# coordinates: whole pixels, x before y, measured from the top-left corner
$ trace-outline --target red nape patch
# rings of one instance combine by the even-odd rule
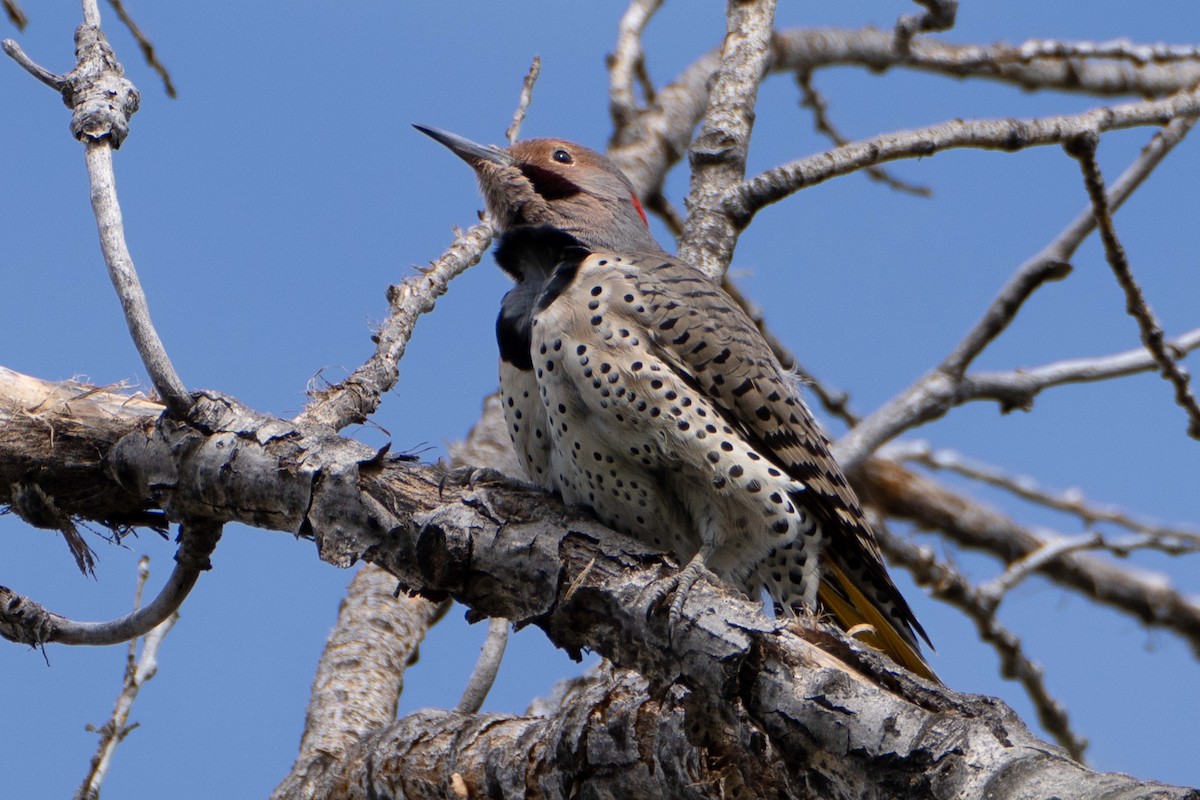
[[[649,226],[647,215],[641,203],[636,194],[631,194],[631,199],[634,207],[648,229]]]

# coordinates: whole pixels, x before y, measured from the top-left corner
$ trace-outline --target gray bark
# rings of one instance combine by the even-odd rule
[[[1034,735],[999,701],[924,684],[842,634],[812,621],[771,620],[753,603],[711,578],[690,590],[680,626],[670,630],[666,605],[655,602],[654,587],[676,567],[664,556],[613,532],[529,486],[501,479],[460,486],[431,466],[373,451],[360,443],[255,412],[226,397],[205,392],[184,422],[151,416],[151,403],[90,413],[88,396],[32,414],[6,414],[0,444],[0,503],[11,502],[11,485],[34,481],[56,500],[59,513],[104,520],[116,509],[123,514],[163,512],[170,519],[234,521],[314,538],[322,559],[342,567],[361,559],[384,567],[408,587],[436,598],[449,595],[481,614],[539,626],[558,647],[577,655],[586,647],[641,675],[644,684],[624,674],[590,682],[542,720],[427,712],[385,727],[352,748],[332,779],[327,796],[514,796],[536,787],[547,796],[1035,797],[1086,798],[1200,798],[1197,792],[1089,770]],[[69,427],[73,444],[64,445],[61,432]]]

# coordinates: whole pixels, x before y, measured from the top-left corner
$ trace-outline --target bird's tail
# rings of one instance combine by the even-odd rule
[[[870,601],[833,560],[829,559],[822,566],[825,573],[818,589],[819,602],[843,630],[849,631],[859,628],[854,634],[856,639],[882,652],[912,672],[935,683],[941,682],[922,656],[917,645],[896,626],[877,605]]]

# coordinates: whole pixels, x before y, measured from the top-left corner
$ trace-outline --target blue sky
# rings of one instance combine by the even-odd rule
[[[129,242],[165,343],[187,385],[222,390],[261,410],[290,417],[316,373],[335,381],[370,355],[369,326],[386,312],[384,288],[437,256],[481,206],[470,170],[408,124],[436,125],[482,141],[500,142],[530,58],[540,53],[544,65],[524,134],[564,136],[601,149],[609,132],[605,59],[623,5],[544,3],[129,4],[180,88],[171,101],[109,12],[104,24],[143,100],[130,137],[115,159]],[[743,238],[732,267],[745,291],[762,304],[774,330],[818,377],[851,392],[856,410],[874,409],[944,357],[1017,265],[1048,242],[1086,203],[1077,165],[1057,147],[1013,154],[958,151],[891,166],[898,176],[933,187],[932,200],[896,194],[858,175],[831,181],[768,208]],[[295,753],[313,669],[350,574],[320,562],[310,542],[233,525],[162,649],[159,675],[142,693],[131,717],[142,725],[123,743],[105,787],[105,797],[262,797],[287,770]],[[67,133],[68,113],[56,96],[8,62],[0,64],[4,148],[0,216],[0,364],[41,378],[146,382],[98,253],[80,146]],[[1200,666],[1186,644],[1035,578],[1018,587],[1001,608],[1085,736],[1094,767],[1197,786]],[[1184,436],[1186,421],[1165,383],[1152,375],[1044,393],[1031,413],[1000,416],[994,405],[975,403],[913,435],[1161,521],[1200,523],[1200,445]],[[493,318],[507,281],[488,259],[461,278],[418,328],[396,387],[371,425],[349,434],[435,458],[467,431],[496,382]],[[22,727],[0,754],[6,796],[67,796],[84,775],[96,738],[83,725],[106,721],[119,686],[126,650],[49,648],[47,656],[12,645],[0,647],[0,713]],[[1031,116],[1082,111],[1102,101],[908,73],[837,69],[815,78],[845,134],[852,138],[972,116]],[[1168,334],[1200,325],[1200,229],[1194,224],[1200,142],[1188,141],[1116,218],[1134,268]],[[1098,245],[1087,243],[1069,280],[1044,289],[977,366],[1002,370],[1135,347],[1138,335]],[[0,582],[75,618],[107,619],[128,610],[138,556],[150,554],[154,589],[169,573],[174,548],[150,533],[112,547],[97,539],[97,580],[79,577],[59,537],[0,517]],[[1185,43],[1200,30],[1200,6],[1193,1],[1060,3],[965,3],[948,41],[984,43],[1051,37]],[[1030,708],[962,617],[927,598],[896,574],[938,648],[933,665],[955,689],[1000,695],[1033,725]],[[406,684],[400,711],[455,703],[485,631],[458,610],[434,630]],[[755,171],[824,149],[789,77],[779,76],[762,89],[750,167]],[[661,83],[722,38],[723,3],[668,3],[647,33],[650,73]],[[577,667],[528,629],[515,636],[487,709],[515,713]],[[28,3],[31,26],[16,37],[35,60],[56,71],[69,69],[78,7]],[[783,3],[779,25],[889,25],[910,3]],[[953,480],[949,482],[1031,524],[1076,533],[1080,523]],[[1113,181],[1152,133],[1142,130],[1104,136],[1099,159]],[[1130,563],[1167,574],[1186,592],[1197,593],[1194,560],[1139,553]],[[952,555],[978,578],[995,575],[996,565],[971,553]],[[679,204],[688,183],[677,169],[667,191]]]

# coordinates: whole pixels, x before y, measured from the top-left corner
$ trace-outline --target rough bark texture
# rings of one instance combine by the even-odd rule
[[[642,674],[649,688],[644,693],[621,679],[612,691],[634,692],[612,719],[602,712],[609,700],[593,703],[583,731],[563,715],[534,723],[478,717],[463,722],[440,712],[410,717],[362,744],[339,771],[345,796],[375,796],[416,775],[407,796],[444,796],[476,785],[492,795],[518,794],[549,751],[547,737],[575,744],[553,747],[554,761],[571,766],[563,774],[597,775],[622,752],[655,753],[665,772],[696,778],[686,783],[651,775],[665,796],[701,796],[696,787],[745,784],[752,796],[891,797],[1200,797],[1198,793],[1090,771],[1032,735],[1009,709],[996,701],[925,685],[836,631],[812,622],[786,623],[765,618],[758,606],[712,580],[702,580],[689,592],[680,627],[669,631],[667,609],[655,600],[654,587],[674,569],[666,557],[605,529],[533,488],[505,481],[449,486],[434,467],[374,452],[358,443],[253,412],[228,398],[202,393],[187,420],[148,422],[143,413],[129,412],[126,432],[115,439],[111,420],[102,420],[95,439],[88,435],[101,413],[80,408],[90,397],[29,415],[12,415],[23,435],[0,438],[0,464],[19,463],[37,451],[48,486],[72,465],[48,441],[70,416],[81,450],[90,446],[104,467],[78,476],[81,493],[62,500],[61,513],[105,507],[105,498],[179,518],[233,521],[314,537],[323,559],[342,566],[361,558],[382,566],[416,591],[457,599],[480,613],[536,625],[570,654],[588,648]],[[612,778],[619,783],[542,786],[546,796],[617,796],[660,791],[635,782],[641,770]],[[674,723],[647,713],[645,703],[661,703],[688,739],[659,739]],[[770,746],[785,771],[761,769]],[[457,747],[428,747],[430,736],[454,738]],[[10,502],[10,480],[1,480],[0,502]]]

